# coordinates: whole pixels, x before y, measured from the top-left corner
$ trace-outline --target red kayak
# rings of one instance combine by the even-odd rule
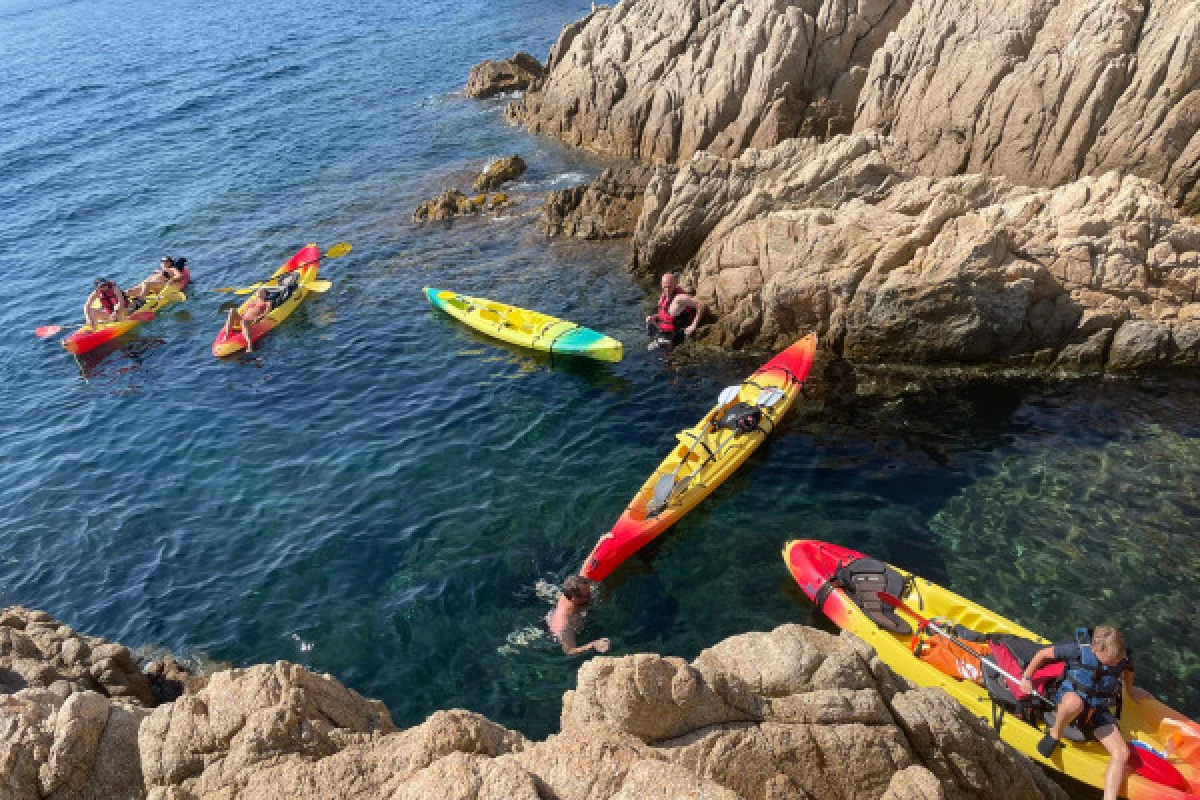
[[[723,390],[716,406],[694,427],[681,432],[673,450],[641,488],[610,532],[601,537],[580,572],[593,582],[602,580],[634,553],[649,543],[707,497],[757,449],[792,405],[812,367],[817,343],[816,334],[810,334],[774,357],[741,384]]]

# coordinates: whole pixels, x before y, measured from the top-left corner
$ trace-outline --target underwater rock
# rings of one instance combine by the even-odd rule
[[[517,155],[496,159],[488,164],[485,168],[474,180],[473,189],[477,192],[485,192],[497,188],[503,183],[517,179],[526,172],[527,166],[524,160]]]
[[[652,167],[634,166],[607,169],[591,183],[550,193],[542,209],[541,227],[551,236],[566,236],[593,240],[626,238],[632,235],[642,210],[645,189],[655,171]]]
[[[469,98],[484,99],[502,93],[525,90],[542,77],[544,68],[537,59],[528,53],[522,51],[516,53],[512,58],[501,60],[488,60],[474,66],[471,70],[465,89],[465,93]]]
[[[462,798],[466,800],[625,800],[698,796],[727,800],[892,798],[1066,798],[1040,769],[997,739],[993,731],[940,690],[913,689],[885,668],[866,644],[850,635],[835,635],[787,624],[768,633],[749,633],[718,643],[691,662],[649,654],[593,658],[580,669],[577,686],[564,697],[561,732],[535,744],[473,712],[438,711],[420,725],[397,732],[384,705],[362,697],[334,679],[286,662],[216,672],[203,688],[150,711],[87,692],[24,689],[0,699],[5,753],[0,778],[18,797],[107,798],[266,800],[273,798]]]

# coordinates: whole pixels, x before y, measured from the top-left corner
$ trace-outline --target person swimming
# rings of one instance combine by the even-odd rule
[[[556,606],[542,621],[544,627],[549,633],[562,647],[564,653],[568,655],[578,655],[590,650],[599,653],[606,653],[612,644],[608,638],[597,639],[584,645],[576,645],[576,635],[582,627],[589,607],[592,601],[592,587],[590,582],[581,576],[575,575],[564,581]]]

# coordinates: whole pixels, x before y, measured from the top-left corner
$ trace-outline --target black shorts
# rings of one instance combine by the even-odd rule
[[[686,338],[684,332],[681,328],[676,327],[674,331],[668,332],[662,331],[656,320],[652,320],[647,323],[647,335],[658,340],[660,345],[669,345],[674,346],[680,344]]]

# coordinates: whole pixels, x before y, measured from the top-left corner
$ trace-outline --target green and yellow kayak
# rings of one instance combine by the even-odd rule
[[[508,343],[557,355],[581,356],[609,362],[620,362],[623,356],[623,346],[619,341],[591,329],[541,313],[494,301],[459,294],[449,290],[425,288],[424,292],[433,306],[478,331]]]

